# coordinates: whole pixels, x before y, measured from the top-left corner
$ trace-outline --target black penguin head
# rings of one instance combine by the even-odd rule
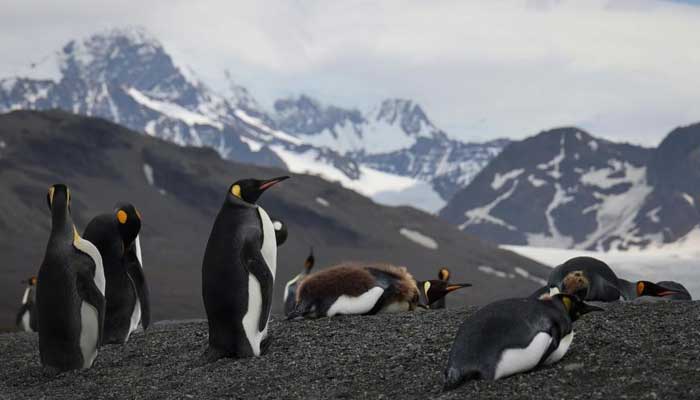
[[[457,284],[451,284],[442,280],[430,280],[426,281],[417,282],[417,284],[421,299],[420,303],[424,306],[429,306],[433,303],[442,298],[451,292],[465,287],[469,287],[473,285],[467,283]]]
[[[272,220],[273,227],[275,232],[276,244],[279,247],[285,243],[288,236],[288,232],[286,224],[280,220]]]
[[[262,193],[274,185],[289,178],[289,176],[283,176],[266,180],[248,179],[240,180],[234,183],[229,189],[229,196],[239,199],[251,204],[255,204]]]
[[[118,229],[124,245],[125,249],[135,240],[141,229],[141,216],[137,209],[131,203],[119,203],[115,205],[114,214],[118,225]]]
[[[23,280],[21,283],[27,284],[29,286],[36,286],[37,282],[37,278],[36,276],[32,276],[27,279],[28,280]]]
[[[637,296],[645,296],[664,297],[668,297],[676,295],[681,295],[685,294],[683,292],[664,287],[654,283],[647,281],[638,281],[636,287]]]
[[[440,269],[438,273],[438,279],[444,281],[449,281],[450,276],[450,272],[448,268],[444,267]]]
[[[304,266],[304,270],[306,274],[310,273],[310,272],[313,267],[315,263],[315,258],[313,252],[313,248],[310,248],[310,252],[305,261]]]
[[[70,212],[70,205],[71,197],[69,188],[64,184],[53,184],[49,189],[47,196],[47,202],[48,206],[51,211],[55,210],[59,210],[66,209]]]
[[[590,312],[599,311],[605,311],[602,308],[588,304],[582,301],[576,295],[562,294],[557,294],[548,299],[542,301],[550,301],[560,302],[569,316],[572,322],[578,320],[581,316]]]

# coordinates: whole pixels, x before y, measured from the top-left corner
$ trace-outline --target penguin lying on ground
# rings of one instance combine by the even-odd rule
[[[284,304],[284,313],[286,317],[293,311],[296,303],[296,294],[299,283],[302,280],[309,274],[314,265],[315,261],[313,253],[313,248],[311,248],[308,256],[304,264],[304,269],[291,280],[286,283],[283,300]]]
[[[671,281],[663,281],[655,283],[647,281],[638,281],[636,284],[636,293],[637,297],[635,301],[643,302],[648,301],[655,301],[650,299],[667,300],[692,300],[691,296],[685,287],[679,283]]]
[[[476,379],[495,380],[532,369],[543,364],[547,365],[558,361],[566,354],[573,339],[572,322],[577,320],[581,315],[602,309],[581,302],[577,297],[564,294],[559,294],[543,300],[529,298],[521,299],[508,299],[492,303],[484,307],[468,318],[460,327],[451,349],[445,375],[444,391],[454,389],[467,380]]]
[[[237,358],[259,356],[266,351],[269,341],[267,333],[276,267],[277,247],[275,229],[266,211],[256,203],[262,192],[289,177],[284,176],[267,180],[246,179],[237,181],[230,186],[223,204],[215,220],[205,251],[202,267],[202,295],[208,319],[209,337],[209,346],[203,358],[204,362],[211,362],[223,357],[233,357]]]
[[[445,282],[449,283],[450,273],[449,269],[445,268],[441,268],[438,272],[438,279]],[[431,309],[444,309],[446,305],[446,298],[442,297],[430,306]]]
[[[546,293],[551,295],[559,292],[569,294],[576,295],[580,298],[587,301],[602,301],[607,302],[616,301],[624,297],[624,291],[621,286],[620,280],[608,265],[602,261],[591,257],[575,257],[554,268],[549,276],[547,285],[534,293],[529,297],[537,298]]]
[[[103,343],[125,343],[133,332],[141,325],[145,329],[149,326],[150,314],[149,292],[143,272],[140,256],[139,234],[141,227],[141,216],[132,204],[122,203],[116,205],[112,213],[98,215],[91,220],[84,231],[83,236],[97,247],[102,257],[106,280],[106,309],[103,338]]]
[[[18,330],[26,332],[35,332],[37,328],[37,320],[35,308],[35,289],[37,281],[37,277],[33,276],[22,282],[27,284],[22,300],[22,304],[16,318],[16,325]]]
[[[398,267],[387,264],[368,264],[346,263],[320,271],[308,276],[301,281],[297,289],[296,306],[288,316],[288,320],[299,317],[316,317],[357,314],[370,315],[387,312],[413,311],[419,306],[425,308],[443,296],[459,287],[465,287],[469,284],[456,285],[448,290],[446,282],[434,280],[425,282],[417,282],[405,267]]]
[[[36,297],[36,309],[38,313],[39,350],[42,365],[52,372],[91,367],[96,357],[101,342],[105,311],[105,278],[101,255],[93,244],[79,236],[71,218],[70,205],[70,191],[65,185],[57,184],[50,188],[47,198],[52,217],[51,232],[44,259],[39,270]]]

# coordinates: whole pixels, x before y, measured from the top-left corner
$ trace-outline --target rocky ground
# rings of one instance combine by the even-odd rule
[[[270,330],[275,339],[268,354],[257,359],[223,360],[204,366],[197,366],[195,361],[205,348],[207,335],[205,322],[187,322],[156,325],[146,333],[136,334],[128,344],[104,346],[91,370],[65,373],[54,377],[46,376],[40,368],[36,334],[0,334],[0,352],[3,366],[0,370],[0,399],[41,398],[75,399],[79,398],[122,399],[253,398],[258,399],[377,398],[560,399],[698,399],[700,393],[700,302],[644,304],[612,304],[606,311],[587,315],[576,323],[576,336],[570,351],[558,364],[494,382],[471,382],[452,392],[442,393],[442,376],[451,343],[459,325],[475,308],[361,317],[340,317],[310,321],[272,320]]]

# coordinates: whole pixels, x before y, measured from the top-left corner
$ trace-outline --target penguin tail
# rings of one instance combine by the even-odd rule
[[[215,348],[211,346],[208,346],[207,350],[202,354],[197,362],[197,365],[201,366],[212,363],[226,356],[226,353],[223,351]]]
[[[443,386],[443,391],[449,391],[454,389],[458,387],[468,380],[477,379],[481,376],[480,372],[476,370],[472,370],[465,373],[461,369],[454,367],[449,367],[445,374],[445,382]]]

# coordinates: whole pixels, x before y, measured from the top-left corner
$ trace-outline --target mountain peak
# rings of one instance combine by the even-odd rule
[[[407,135],[418,137],[446,137],[445,134],[433,125],[420,105],[410,100],[398,98],[390,98],[382,101],[377,109],[371,113],[370,119],[392,125],[398,124]]]

